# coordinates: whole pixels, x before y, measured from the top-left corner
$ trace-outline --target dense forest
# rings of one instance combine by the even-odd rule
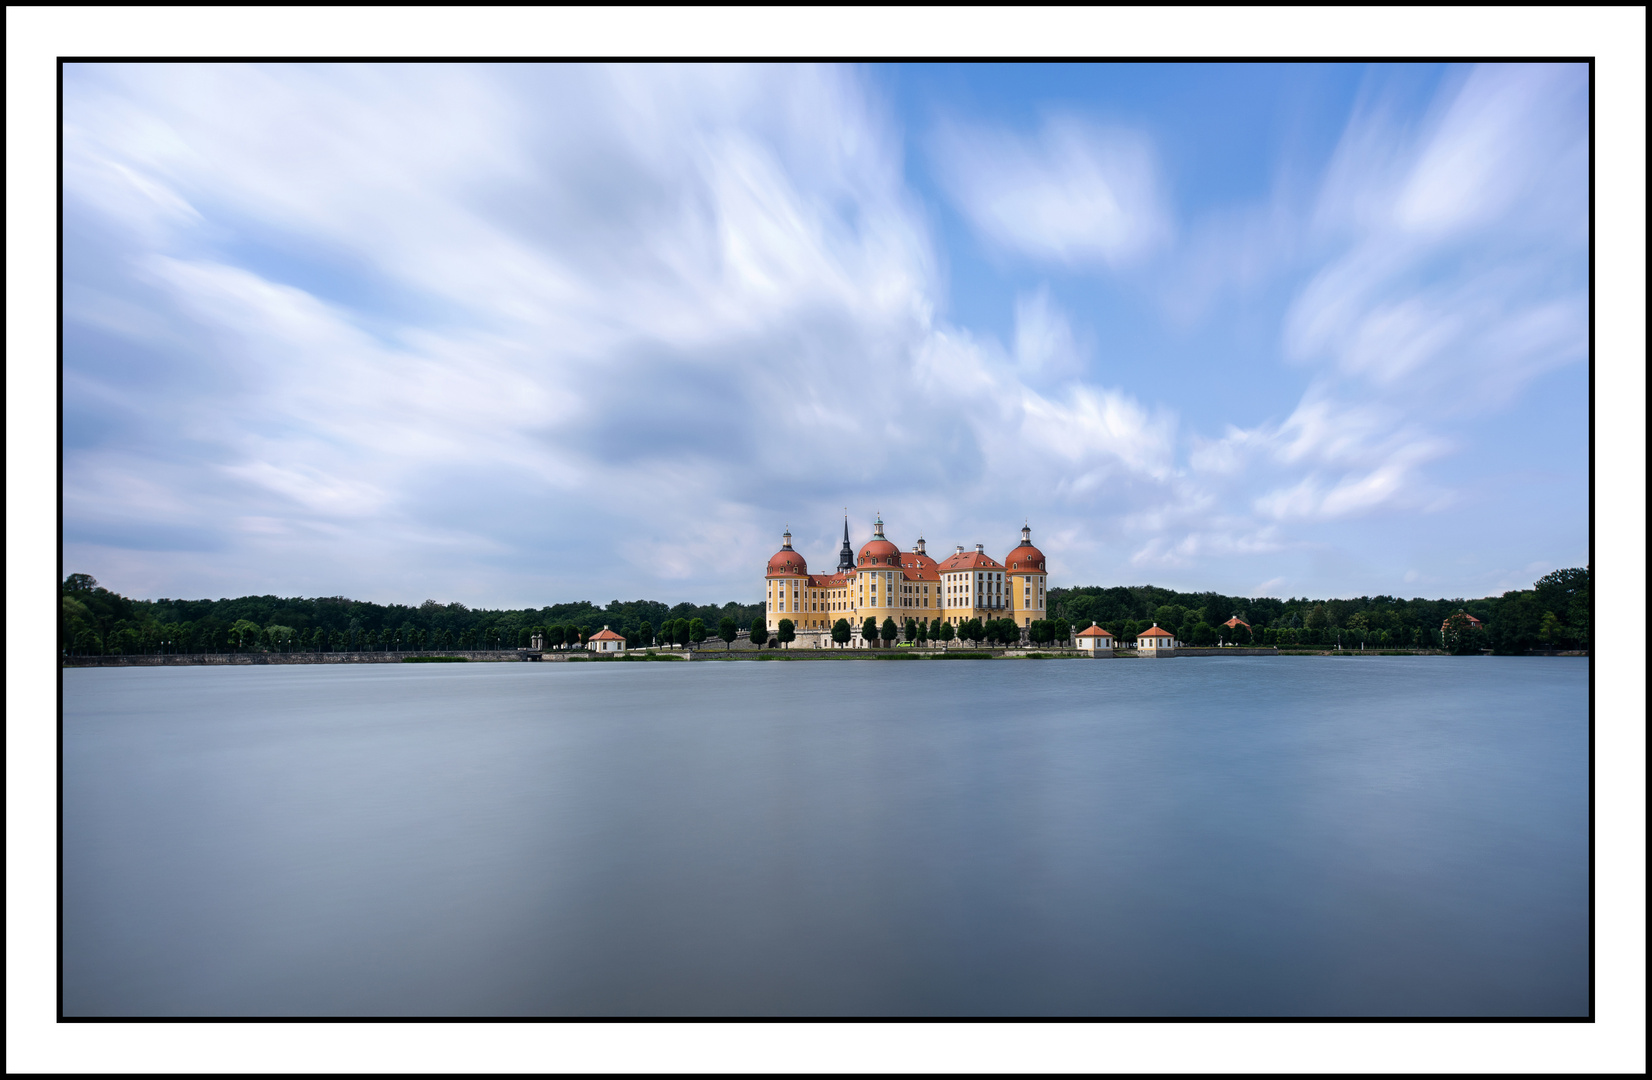
[[[761,615],[761,605],[730,602],[719,607],[616,600],[601,608],[587,601],[516,610],[472,609],[458,603],[441,604],[429,599],[419,606],[377,604],[340,597],[284,598],[269,595],[213,600],[133,600],[108,590],[87,574],[72,574],[61,586],[60,648],[74,655],[248,651],[338,651],[416,649],[511,649],[527,646],[535,633],[543,633],[554,646],[579,642],[607,625],[634,643],[655,641],[663,624],[697,621],[712,629],[729,616],[744,628]]]
[[[1213,593],[1181,593],[1151,586],[1056,588],[1049,592],[1052,614],[1082,628],[1093,620],[1126,642],[1155,623],[1190,645],[1247,644],[1328,648],[1443,648],[1457,653],[1489,649],[1499,654],[1590,649],[1592,629],[1592,569],[1560,569],[1539,579],[1531,589],[1506,592],[1502,596],[1468,600],[1364,596],[1351,599],[1288,599],[1231,597]],[[1442,631],[1442,626],[1460,613],[1475,617],[1482,627],[1464,618]],[[1250,626],[1224,627],[1234,615]]]
[[[743,628],[762,616],[762,605],[730,602],[719,607],[616,600],[601,608],[587,601],[516,610],[470,609],[461,604],[382,605],[343,598],[286,598],[259,596],[215,600],[132,600],[104,588],[87,574],[72,574],[61,586],[60,648],[74,655],[248,651],[322,651],[519,648],[540,632],[553,647],[578,643],[607,624],[635,645],[657,641],[667,623],[675,624],[679,641],[691,620],[713,629],[728,617]],[[1056,588],[1049,592],[1052,616],[1078,629],[1097,622],[1126,643],[1155,623],[1189,645],[1248,644],[1330,648],[1442,648],[1456,652],[1492,651],[1503,654],[1591,648],[1592,623],[1591,569],[1556,570],[1525,589],[1477,600],[1409,599],[1384,596],[1318,600],[1229,597],[1214,593],[1183,593],[1151,586]],[[1235,615],[1250,627],[1222,625]],[[1462,613],[1480,620],[1481,626],[1454,617]]]

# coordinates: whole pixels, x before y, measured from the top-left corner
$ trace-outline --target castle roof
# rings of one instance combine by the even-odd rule
[[[605,626],[602,630],[588,637],[586,641],[592,641],[615,640],[622,641],[626,639],[621,635],[612,631]]]
[[[999,570],[1004,569],[1003,565],[982,552],[975,551],[957,553],[940,563],[938,568],[942,572],[979,569],[984,570]]]
[[[876,536],[860,547],[856,564],[860,566],[885,565],[893,566],[900,565],[901,553],[896,545],[881,536]]]
[[[938,562],[920,550],[902,553],[901,560],[905,579],[911,581],[939,581]]]
[[[1113,635],[1102,627],[1093,623],[1090,627],[1078,632],[1077,637],[1112,637]]]
[[[802,576],[807,575],[806,561],[800,553],[789,547],[785,547],[771,557],[767,565],[766,576],[782,576],[789,575]]]
[[[1139,632],[1136,637],[1173,638],[1172,634],[1158,627],[1155,623],[1150,629]]]

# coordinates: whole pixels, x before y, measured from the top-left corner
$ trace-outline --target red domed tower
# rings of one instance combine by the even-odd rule
[[[1005,557],[1006,572],[1011,584],[1009,603],[1015,623],[1025,630],[1034,620],[1047,618],[1046,596],[1047,573],[1045,555],[1030,542],[1030,527],[1024,526],[1022,530],[1021,543]]]
[[[805,594],[809,583],[806,562],[802,555],[792,548],[792,536],[788,530],[783,535],[783,548],[768,560],[766,575],[766,622],[771,633],[777,629],[779,621],[784,618],[797,622],[806,602]]]

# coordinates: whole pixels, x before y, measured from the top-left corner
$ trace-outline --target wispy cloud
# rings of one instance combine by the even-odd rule
[[[1171,232],[1171,218],[1149,141],[1141,133],[1097,127],[1071,116],[1051,116],[1032,138],[1005,130],[950,124],[942,128],[934,140],[938,174],[955,203],[978,230],[1010,251],[1069,265],[1096,262],[1119,267],[1163,244]]]

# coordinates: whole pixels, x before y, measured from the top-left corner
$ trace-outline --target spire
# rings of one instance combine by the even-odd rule
[[[854,569],[854,554],[850,541],[847,514],[845,514],[843,540],[837,569],[840,573]]]
[[[1025,524],[1021,532],[1023,545],[1030,545],[1030,527]]]
[[[874,523],[874,535],[878,538],[884,538],[882,517],[880,512],[876,517]]]
[[[792,535],[789,530],[789,525],[783,535],[783,550],[792,550]]]

